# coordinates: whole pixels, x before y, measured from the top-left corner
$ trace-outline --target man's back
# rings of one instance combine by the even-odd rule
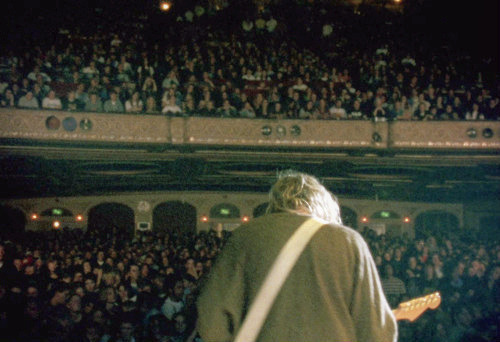
[[[258,341],[308,341],[396,341],[396,323],[384,296],[373,260],[361,236],[349,228],[333,225],[327,225],[319,230],[309,243],[292,270],[275,301],[258,337]],[[209,277],[198,301],[199,317],[199,332],[205,342],[233,340],[264,279],[283,246],[295,231],[308,217],[289,213],[275,213],[258,218],[236,230],[221,254]]]

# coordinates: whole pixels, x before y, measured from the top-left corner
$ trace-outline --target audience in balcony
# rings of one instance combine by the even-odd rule
[[[165,48],[158,42],[150,43],[144,29],[139,25],[128,32],[124,26],[121,33],[95,33],[88,39],[82,39],[76,34],[71,36],[69,44],[63,45],[56,40],[55,44],[22,52],[19,56],[6,58],[10,69],[4,76],[6,86],[1,93],[0,104],[4,107],[21,107],[18,101],[30,91],[44,109],[86,110],[95,112],[172,113],[189,116],[216,116],[224,112],[226,117],[239,117],[241,111],[245,117],[268,118],[298,119],[431,120],[499,120],[499,85],[483,82],[484,72],[470,73],[463,58],[451,55],[443,64],[437,55],[424,56],[398,38],[397,25],[383,34],[366,29],[363,41],[353,32],[362,27],[369,27],[370,23],[362,21],[355,13],[342,10],[336,18],[334,34],[316,38],[321,49],[300,46],[302,42],[283,39],[283,33],[293,28],[284,26],[283,18],[278,19],[280,30],[269,31],[252,26],[249,30],[227,32],[227,28],[219,27],[209,34],[194,30],[183,30],[184,21],[176,24],[175,34],[165,33]],[[312,30],[315,26],[312,14],[304,13],[304,21]],[[80,103],[66,108],[65,103],[73,103],[71,90],[76,90],[75,97]],[[61,107],[55,103],[50,91],[62,101]],[[176,34],[191,40],[188,44],[176,38]],[[161,110],[154,108],[153,102],[150,98],[161,105]],[[94,92],[98,97],[87,107]],[[47,106],[42,103],[47,97],[52,104]],[[193,28],[204,24],[191,22]],[[281,106],[275,114],[277,102]],[[33,104],[27,108],[36,108]]]

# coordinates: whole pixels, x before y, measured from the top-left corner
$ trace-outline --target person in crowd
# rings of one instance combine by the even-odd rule
[[[156,97],[158,92],[158,89],[156,81],[152,76],[147,76],[143,84],[142,88],[142,92],[143,98]]]
[[[459,116],[457,112],[456,112],[451,104],[447,104],[444,111],[440,113],[438,119],[441,120],[446,120],[450,121],[451,120],[458,120],[459,118]]]
[[[174,85],[179,86],[180,84],[176,74],[175,71],[170,71],[167,76],[163,79],[162,83],[162,87],[165,91],[166,90],[170,88]]]
[[[465,120],[472,121],[481,120],[485,120],[485,115],[480,110],[479,104],[474,102],[469,110],[466,111],[465,116]]]
[[[207,100],[209,101],[201,100],[199,104],[198,109],[199,115],[205,117],[212,117],[216,115],[216,111],[213,100]]]
[[[276,102],[272,108],[271,109],[269,116],[269,118],[281,120],[282,119],[286,116],[286,114],[282,106],[281,102]]]
[[[118,98],[118,94],[114,91],[110,93],[110,99],[105,102],[103,108],[104,112],[109,113],[123,113],[124,111],[124,107],[122,103]]]
[[[182,298],[184,291],[184,287],[182,279],[177,279],[172,282],[173,286],[169,290],[169,294],[164,302],[161,307],[161,311],[168,320],[172,320],[175,314],[180,312],[185,308],[185,304]]]
[[[143,103],[141,99],[140,100],[140,95],[137,91],[132,94],[131,98],[126,101],[125,104],[125,112],[130,113],[142,113],[143,109]]]
[[[85,105],[84,110],[87,112],[101,112],[101,114],[104,110],[101,99],[100,98],[96,93],[90,93],[89,99],[88,101]]]
[[[62,108],[62,103],[60,98],[56,96],[56,94],[54,90],[50,90],[45,98],[43,99],[42,104],[42,108],[47,109],[52,109],[61,110]]]
[[[178,115],[182,113],[182,108],[178,105],[177,105],[175,96],[171,96],[166,99],[166,100],[164,105],[162,109],[162,113],[164,114],[171,115]]]
[[[76,95],[74,91],[69,91],[64,102],[63,103],[63,109],[67,111],[72,111],[72,112],[84,110],[85,104],[81,103],[80,102],[76,97]]]
[[[488,105],[486,106],[485,113],[486,111],[485,118],[488,120],[499,120],[500,118],[500,99],[497,95],[497,97],[492,98],[488,101]]]
[[[347,118],[347,114],[342,102],[340,99],[336,99],[334,107],[333,105],[329,110],[329,115],[330,119],[334,119],[337,120],[341,119],[345,119]]]
[[[402,301],[403,297],[406,293],[406,287],[404,282],[399,278],[394,275],[394,271],[393,266],[389,263],[387,263],[384,268],[382,279],[382,287],[384,292],[391,307],[396,307]]]
[[[232,118],[230,117],[235,117],[237,116],[237,112],[236,108],[231,105],[228,99],[224,100],[223,104],[217,111],[217,115],[221,117]]]
[[[91,60],[88,66],[84,67],[81,71],[81,72],[85,78],[89,79],[89,80],[94,78],[94,77],[99,75],[100,72],[99,71],[94,60]]]
[[[384,96],[375,98],[374,104],[374,108],[372,112],[370,117],[375,121],[387,121],[389,118],[389,112],[386,108],[385,97]]]
[[[28,91],[25,95],[21,96],[18,102],[18,108],[35,109],[39,109],[40,107],[37,99],[33,96],[33,92],[32,91]]]
[[[183,107],[182,112],[187,115],[190,116],[194,116],[197,114],[197,110],[193,96],[190,94],[188,94],[185,98],[185,102],[183,103]]]
[[[352,107],[348,114],[347,113],[347,118],[350,119],[357,120],[366,119],[367,117],[361,110],[361,104],[360,100],[356,99],[353,103]]]
[[[250,103],[248,101],[244,103],[243,107],[239,112],[239,116],[243,118],[255,118],[256,116],[256,115],[255,111]]]
[[[89,95],[86,90],[85,86],[86,85],[82,83],[78,83],[76,87],[75,96],[77,100],[81,103],[85,104],[87,103],[89,99]]]
[[[308,101],[305,107],[300,109],[299,112],[299,118],[302,119],[315,119],[318,117],[319,113],[315,107],[313,101]]]
[[[413,120],[425,121],[434,120],[435,120],[435,118],[431,111],[427,109],[426,105],[424,103],[420,103],[417,108],[413,115]]]
[[[159,114],[159,112],[156,100],[154,96],[148,96],[146,100],[144,113],[145,112],[147,114]]]

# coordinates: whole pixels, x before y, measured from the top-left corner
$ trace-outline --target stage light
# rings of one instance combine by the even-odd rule
[[[249,217],[247,216],[243,216],[242,219],[243,222],[248,222],[249,221]]]
[[[75,217],[76,221],[83,221],[83,216],[82,215],[78,215]]]
[[[160,10],[164,11],[165,12],[170,10],[172,6],[172,3],[169,1],[160,1]]]
[[[410,218],[408,217],[404,217],[403,221],[405,222],[403,223],[410,223]]]
[[[31,219],[33,220],[37,220],[38,219],[38,215],[34,213],[34,214],[31,215]]]
[[[61,223],[58,221],[54,221],[52,225],[54,229],[58,229],[60,227]]]
[[[201,217],[201,221],[204,222],[208,222],[208,217],[204,215],[204,216]]]
[[[368,218],[365,216],[364,215],[361,219],[361,222],[366,223],[368,222]]]

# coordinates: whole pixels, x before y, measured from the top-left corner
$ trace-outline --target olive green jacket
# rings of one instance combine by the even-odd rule
[[[328,225],[321,228],[313,237],[293,268],[276,299],[258,337],[258,342],[352,342],[356,341],[391,342],[397,341],[397,327],[395,319],[383,293],[378,273],[369,250],[361,235],[348,227]],[[220,342],[233,341],[247,312],[271,266],[286,242],[294,232],[308,217],[286,213],[276,213],[257,218],[235,230],[211,271],[198,299],[198,330],[204,342]]]

